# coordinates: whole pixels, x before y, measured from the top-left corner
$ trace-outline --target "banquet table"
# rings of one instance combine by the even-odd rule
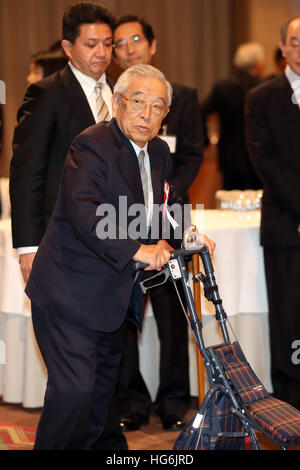
[[[262,250],[259,244],[259,235],[260,215],[259,211],[248,211],[244,213],[235,211],[208,210],[204,212],[203,227],[205,233],[216,241],[216,248],[213,261],[217,281],[221,297],[230,322],[249,362],[268,390],[271,391],[267,304]],[[10,219],[0,220],[0,394],[6,403],[20,403],[26,408],[42,407],[47,377],[44,364],[35,341],[30,314],[30,303],[24,291],[24,285],[20,271],[16,250],[12,249]],[[159,355],[159,341],[150,302],[146,309],[143,330],[139,338],[140,366],[153,400],[158,387]],[[206,344],[215,344],[221,342],[212,307],[206,300],[202,299],[202,311],[203,333]],[[189,332],[190,384],[192,397],[198,395],[197,360],[194,340]],[[194,212],[192,216],[195,222],[198,212]]]
[[[0,338],[2,354],[0,356],[0,393],[5,403],[22,403],[24,407],[33,408],[42,406],[46,383],[46,370],[34,337],[32,325],[29,300],[24,292],[24,284],[21,274],[17,253],[12,247],[11,234],[11,219],[0,220]]]

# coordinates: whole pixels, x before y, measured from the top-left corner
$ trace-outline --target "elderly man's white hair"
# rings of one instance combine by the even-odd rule
[[[249,43],[244,43],[239,46],[234,56],[233,62],[236,68],[241,69],[245,69],[249,72],[258,63],[262,64],[265,60],[265,55],[263,47],[259,44],[254,42],[247,42]]]
[[[166,79],[165,75],[161,71],[154,67],[150,65],[146,64],[139,64],[130,67],[123,72],[118,79],[114,87],[114,94],[126,94],[130,84],[131,79],[135,76],[146,77],[154,77],[166,84],[167,92],[167,97],[168,101],[167,104],[168,108],[171,104],[173,90],[171,85]]]

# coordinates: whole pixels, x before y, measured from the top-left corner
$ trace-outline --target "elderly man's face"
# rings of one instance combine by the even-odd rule
[[[114,31],[115,59],[122,69],[124,70],[133,65],[140,64],[150,64],[153,56],[156,51],[156,40],[154,39],[150,45],[143,33],[142,25],[138,22],[130,22],[119,25]]]
[[[146,77],[134,76],[131,81],[128,89],[121,99],[119,95],[114,95],[112,100],[114,115],[121,130],[126,136],[140,147],[143,148],[147,142],[155,137],[158,133],[163,119],[167,113],[167,89],[165,84],[161,81],[154,77]],[[142,108],[137,110],[136,108]]]
[[[280,48],[281,47],[283,55],[286,58],[287,62],[291,68],[296,74],[300,75],[300,19],[296,19],[290,23],[287,30],[286,39],[285,44],[281,44]]]

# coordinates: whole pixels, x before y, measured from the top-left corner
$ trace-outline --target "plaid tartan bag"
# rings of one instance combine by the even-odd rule
[[[271,397],[256,375],[247,361],[239,345],[236,341],[235,343],[224,346],[215,349],[215,352],[225,370],[226,375],[234,390],[238,394],[239,402],[247,413],[248,419],[250,419],[253,426],[259,429],[280,445],[287,447],[300,444],[300,412],[295,408],[289,404],[275,398]]]
[[[232,403],[222,391],[217,390],[211,398],[207,406],[203,412],[204,416],[202,422],[194,429],[193,425],[197,419],[199,412],[189,421],[178,437],[174,445],[174,450],[180,450],[184,449],[188,450],[245,450],[245,442],[243,437],[236,437],[220,436],[221,432],[239,433],[243,431],[240,419],[231,412]],[[188,442],[188,449],[186,447]]]
[[[246,404],[268,397],[269,394],[248,363],[242,351],[238,342],[234,342],[234,343],[222,346],[222,347],[214,349],[214,353],[218,358],[224,370],[227,377],[241,400],[241,403]]]

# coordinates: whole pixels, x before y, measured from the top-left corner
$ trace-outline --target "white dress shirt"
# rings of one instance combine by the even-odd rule
[[[297,88],[297,92],[296,92],[291,96],[291,100],[296,104],[296,100],[300,108],[300,76],[293,71],[290,67],[288,64],[285,69],[285,74],[294,92]]]

